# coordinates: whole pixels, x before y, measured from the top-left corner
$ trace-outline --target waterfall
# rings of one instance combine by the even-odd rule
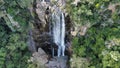
[[[64,15],[62,11],[61,12],[59,8],[56,8],[54,13],[52,15],[52,29],[53,37],[53,41],[58,47],[58,57],[62,55],[63,56],[64,56],[65,46],[65,24]]]

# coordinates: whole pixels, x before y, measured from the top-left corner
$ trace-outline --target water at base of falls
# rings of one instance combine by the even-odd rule
[[[65,24],[64,15],[62,11],[61,12],[59,8],[58,8],[56,9],[55,10],[55,11],[52,15],[52,29],[53,37],[53,41],[58,47],[58,56],[57,54],[58,58],[60,56],[64,56],[65,48],[65,39],[64,41],[65,37]]]

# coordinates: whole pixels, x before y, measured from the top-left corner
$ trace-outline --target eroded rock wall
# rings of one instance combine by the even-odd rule
[[[33,33],[33,37],[35,42],[36,47],[38,48],[40,47],[44,49],[47,49],[48,51],[48,53],[51,49],[50,45],[54,45],[52,41],[53,40],[52,38],[52,34],[51,36],[50,31],[51,25],[50,27],[51,19],[51,15],[53,11],[53,9],[55,9],[53,6],[55,5],[59,7],[64,13],[64,14],[66,13],[65,10],[65,1],[63,0],[59,0],[57,3],[57,4],[50,2],[52,3],[48,2],[44,2],[39,0],[34,0],[33,5],[32,11],[30,8],[31,14],[33,14],[33,18],[34,20],[33,24],[34,28],[32,29]],[[65,36],[65,40],[67,53],[70,51],[71,47],[71,28],[72,24],[71,24],[72,22],[70,21],[70,17],[69,15],[65,15],[65,25],[66,23],[65,27],[66,25],[65,31],[66,29]],[[57,50],[57,46],[55,46],[56,51]]]

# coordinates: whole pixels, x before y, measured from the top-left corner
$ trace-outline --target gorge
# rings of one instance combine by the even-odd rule
[[[47,61],[50,63],[46,64],[48,67],[53,66],[57,66],[57,67],[59,66],[63,68],[67,68],[65,67],[70,66],[66,63],[70,60],[67,58],[70,58],[70,52],[72,51],[71,46],[72,45],[68,43],[71,43],[71,33],[70,35],[71,26],[70,28],[71,24],[70,19],[68,15],[65,16],[65,8],[64,10],[61,8],[65,7],[65,2],[64,2],[61,0],[58,1],[57,4],[52,4],[52,2],[45,2],[44,0],[42,1],[37,0],[35,1],[34,2],[34,6],[37,6],[32,8],[34,9],[30,11],[36,14],[34,18],[35,18],[34,23],[33,22],[34,28],[33,27],[32,31],[34,35],[33,34],[33,39],[35,43],[35,47],[37,48],[36,52],[37,50],[41,50],[45,51],[45,53],[49,56],[45,58],[48,59],[53,59],[53,61],[49,60]],[[38,60],[35,60],[39,62],[39,58],[38,56]],[[55,62],[54,59],[57,59]],[[50,64],[53,63],[55,64]],[[37,51],[39,52],[41,51]],[[35,57],[34,55],[33,57]],[[42,55],[41,56],[42,58]],[[50,58],[51,57],[53,58]],[[58,57],[60,58],[57,58]],[[42,64],[42,61],[41,62]],[[59,63],[60,62],[62,63]],[[64,65],[61,65],[62,64]]]
[[[120,0],[0,0],[0,68],[120,68]]]

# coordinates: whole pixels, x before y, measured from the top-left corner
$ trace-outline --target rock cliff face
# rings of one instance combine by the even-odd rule
[[[66,13],[64,8],[63,10],[64,6],[65,8],[65,4],[64,0],[60,0],[56,3],[58,4],[56,4],[52,2],[45,2],[38,0],[34,0],[33,5],[34,6],[30,8],[30,11],[33,17],[33,28],[31,29],[32,33],[32,38],[31,42],[34,43],[35,47],[34,49],[31,48],[30,50],[35,50],[31,52],[33,52],[33,59],[34,61],[32,62],[37,62],[38,67],[42,66],[38,64],[42,64],[44,66],[45,64],[45,67],[50,68],[58,67],[59,68],[67,68],[67,66],[70,66],[66,63],[68,62],[68,58],[70,57],[72,52],[71,45],[71,30],[72,24],[70,18],[70,16],[65,14]],[[52,48],[53,46],[55,51],[54,55],[57,56],[57,48],[58,48],[54,42],[53,41],[53,37],[52,37],[53,35],[51,33],[51,29],[52,25],[51,27],[52,13],[55,11],[53,10],[57,8],[53,7],[55,5],[61,9],[64,13],[65,17],[65,44],[66,48],[65,55],[66,55],[68,56],[57,58],[53,57],[52,59],[50,58],[52,55]],[[44,58],[44,55],[37,54],[37,53],[41,52],[39,53],[43,52],[42,53],[44,52],[46,56]],[[37,52],[34,51],[36,50]],[[46,62],[41,62],[44,61]]]
[[[62,9],[65,7],[65,3],[64,0],[60,0],[56,3],[58,4],[56,4],[52,2],[48,2],[50,1],[45,2],[38,0],[34,0],[33,4],[33,8],[30,9],[31,13],[32,15],[33,13],[33,17],[34,21],[33,24],[34,28],[32,30],[33,34],[33,38],[35,42],[36,48],[39,48],[40,47],[45,50],[46,53],[51,54],[50,51],[51,53],[51,45],[55,45],[52,40],[53,40],[52,37],[51,33],[50,35],[50,30],[51,24],[50,26],[51,20],[51,15],[53,11],[55,8],[52,6],[57,5],[64,13],[65,15],[65,9]],[[66,26],[65,31],[66,29],[65,36],[66,52],[68,54],[70,54],[71,50],[72,52],[71,48],[71,44],[67,44],[70,43],[71,43],[71,31],[70,33],[71,29],[71,25],[72,26],[69,15],[66,15],[65,18],[65,28]],[[55,51],[57,50],[57,46],[53,46],[55,47]]]

